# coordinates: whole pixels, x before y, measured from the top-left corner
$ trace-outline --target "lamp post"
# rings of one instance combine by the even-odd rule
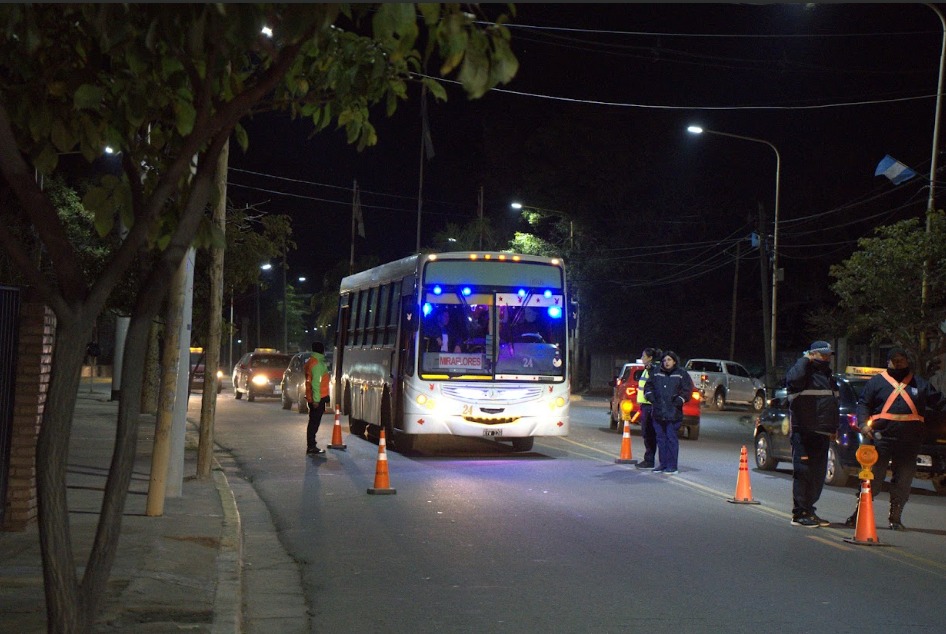
[[[926,6],[935,12],[941,23],[943,34],[935,106],[931,161],[929,181],[929,193],[925,228],[928,239],[930,235],[932,218],[935,210],[935,188],[938,159],[938,147],[940,128],[941,103],[944,79],[944,66],[946,66],[946,19],[941,11],[934,5],[927,2]],[[921,314],[925,316],[928,303],[930,260],[928,256],[924,261],[922,274],[921,297]],[[927,346],[926,328],[922,328],[920,334],[920,342],[921,354],[925,357]]]
[[[767,371],[767,385],[770,389],[774,387],[774,365],[777,359],[777,303],[778,261],[779,245],[778,241],[779,233],[780,170],[781,159],[777,148],[768,141],[757,138],[705,129],[695,125],[687,127],[687,131],[693,134],[699,134],[706,133],[758,143],[765,144],[775,152],[776,160],[774,218],[772,264],[771,299],[770,338],[769,361]]]
[[[256,348],[261,347],[261,332],[260,301],[261,279],[259,279],[257,284],[256,295]],[[264,271],[270,270],[273,266],[269,263],[261,264],[259,268]]]

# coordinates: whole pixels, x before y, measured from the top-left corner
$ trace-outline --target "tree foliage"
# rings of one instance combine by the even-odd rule
[[[114,560],[137,439],[143,361],[151,322],[160,309],[170,281],[189,247],[223,243],[210,215],[218,157],[232,135],[245,151],[250,141],[239,122],[260,111],[282,110],[311,122],[317,132],[331,125],[344,129],[349,141],[364,149],[378,140],[369,116],[372,107],[381,103],[389,114],[406,98],[410,82],[425,82],[437,98],[446,94],[433,78],[419,76],[429,58],[439,57],[441,74],[453,74],[473,98],[513,76],[518,68],[502,18],[480,20],[460,4],[214,4],[13,4],[0,7],[0,172],[18,204],[0,208],[5,225],[28,227],[48,257],[48,266],[40,268],[13,232],[0,232],[0,242],[21,276],[57,314],[57,328],[52,375],[37,448],[40,529],[49,631],[90,631]],[[75,566],[64,490],[71,422],[85,346],[93,324],[112,294],[133,269],[138,273],[125,347],[112,468],[106,483],[96,536],[85,566]],[[36,174],[53,175],[63,154],[79,152],[91,163],[107,145],[121,153],[122,174],[104,174],[82,197],[100,236],[112,235],[117,245],[98,275],[90,277],[81,265],[79,251],[50,198],[37,184]]]
[[[875,235],[858,241],[858,250],[842,263],[831,267],[830,274],[835,280],[831,288],[841,299],[836,315],[848,336],[868,338],[874,344],[891,343],[914,352],[918,368],[923,369],[931,358],[946,351],[946,340],[940,327],[946,319],[946,222],[943,211],[930,215],[930,232],[915,218],[876,228]],[[926,307],[922,305],[921,292],[924,273],[924,262],[927,258],[930,263],[927,276],[928,291]],[[928,342],[925,350],[921,344],[923,338]]]

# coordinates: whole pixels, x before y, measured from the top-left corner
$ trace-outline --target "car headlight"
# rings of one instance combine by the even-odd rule
[[[216,375],[218,379],[222,379],[224,376],[224,372],[223,374],[222,370],[218,370],[216,374]]]
[[[268,377],[264,375],[254,375],[251,382],[255,385],[262,386],[268,385],[269,381]]]

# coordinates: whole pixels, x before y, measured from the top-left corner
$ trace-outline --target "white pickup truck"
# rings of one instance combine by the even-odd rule
[[[750,405],[754,411],[760,411],[764,408],[766,401],[764,384],[759,380],[751,376],[743,366],[731,360],[715,359],[690,359],[686,364],[685,369],[689,374],[695,387],[701,392],[705,403],[711,404],[716,410],[724,410],[727,404],[739,404]]]

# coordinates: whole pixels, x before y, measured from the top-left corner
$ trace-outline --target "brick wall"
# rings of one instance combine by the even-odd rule
[[[37,497],[36,448],[49,385],[56,320],[51,310],[39,303],[24,301],[21,307],[17,376],[15,390],[10,463],[7,497],[3,529],[12,531],[23,530],[36,521],[38,512]]]

